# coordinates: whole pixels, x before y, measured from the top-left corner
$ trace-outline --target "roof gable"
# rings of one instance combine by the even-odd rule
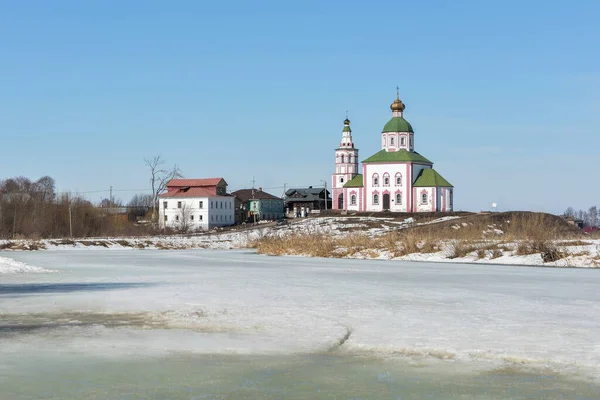
[[[167,183],[167,187],[197,187],[216,186],[222,184],[228,185],[223,178],[220,177],[216,178],[192,179],[172,179]]]
[[[438,172],[431,168],[432,169],[423,169],[419,174],[412,187],[454,187],[450,183],[441,176]]]
[[[391,152],[383,149],[370,157],[362,161],[364,163],[382,163],[389,162],[387,163],[396,162],[419,162],[427,164],[433,164],[432,162],[423,156],[416,152],[411,152],[405,149],[400,150]]]
[[[355,176],[350,180],[344,184],[343,188],[352,187],[363,187],[363,176],[362,174],[358,174]]]
[[[253,189],[243,189],[230,193],[243,202],[248,201],[253,199],[258,200],[282,200],[282,199],[269,193],[265,192],[261,190]]]

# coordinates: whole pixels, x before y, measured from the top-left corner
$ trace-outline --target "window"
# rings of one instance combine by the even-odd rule
[[[399,173],[397,173],[395,177],[395,182],[396,186],[402,186],[402,175]]]
[[[214,216],[212,215],[211,214],[210,220],[213,221],[214,220]]]
[[[422,193],[422,204],[427,204],[428,200],[428,197],[427,193]]]
[[[410,146],[413,147],[413,139],[411,136],[410,141]]]
[[[372,178],[373,186],[378,186],[379,184],[379,177],[377,173],[373,174]]]
[[[343,183],[344,182],[344,178],[342,178],[344,177],[340,178],[340,182]]]
[[[176,215],[175,218],[176,221],[179,221],[179,215]]]
[[[373,204],[377,204],[375,205],[379,204],[379,198],[378,194],[374,194],[373,197]]]
[[[356,195],[351,195],[351,205],[356,205]]]
[[[194,221],[194,215],[191,215],[190,218],[191,221]]]
[[[394,138],[390,138],[390,145],[393,146],[394,146]]]
[[[387,177],[384,177],[384,186],[389,186],[389,177],[385,176]]]
[[[398,193],[396,195],[396,203],[397,205],[401,205],[402,203],[402,194]]]
[[[163,208],[166,209],[168,208],[168,203],[169,202],[165,201],[163,203]]]
[[[181,209],[182,207],[182,203],[183,202],[179,201],[177,203],[177,208]]]
[[[203,219],[203,215],[199,215],[199,220],[202,221]]]
[[[167,215],[164,215],[164,221],[167,221],[168,218]]]
[[[210,207],[212,210],[213,206],[213,201],[210,201]]]
[[[203,209],[203,201],[199,201],[199,208],[202,209]]]
[[[223,203],[224,202],[220,201],[220,206],[221,210],[223,207]]]
[[[401,140],[401,146],[405,146],[405,137],[402,137]]]
[[[344,155],[341,155],[341,163],[342,163],[346,162],[343,160],[345,160]]]

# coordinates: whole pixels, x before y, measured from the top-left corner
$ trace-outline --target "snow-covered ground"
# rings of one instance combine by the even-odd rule
[[[324,234],[339,237],[358,233],[371,237],[377,237],[395,231],[414,226],[435,224],[451,220],[458,220],[452,227],[458,230],[467,224],[460,221],[460,216],[449,216],[419,223],[410,217],[400,222],[391,218],[369,217],[346,217],[299,218],[284,226],[265,226],[259,225],[255,228],[206,233],[202,234],[124,238],[58,239],[46,239],[38,241],[18,240],[15,247],[22,250],[38,249],[55,250],[71,250],[88,249],[92,250],[117,249],[137,250],[142,249],[191,249],[195,248],[216,249],[244,249],[252,242],[271,235],[281,236],[293,234]],[[488,250],[482,258],[474,251],[462,257],[451,258],[454,241],[441,242],[439,251],[431,253],[415,253],[397,257],[388,251],[380,249],[375,249],[346,256],[348,258],[363,258],[391,259],[408,261],[478,263],[593,268],[600,268],[600,239],[566,240],[556,240],[557,248],[566,255],[555,261],[544,261],[541,254],[516,255],[517,243],[503,241],[503,231],[491,225],[482,233],[487,239],[482,245],[497,243],[504,248],[500,254],[494,255]],[[0,271],[13,271],[0,263]],[[0,240],[0,249],[10,241]]]
[[[43,268],[31,266],[25,263],[15,260],[11,258],[5,257],[0,256],[0,274],[12,274],[35,273],[46,273],[55,272],[50,270]]]
[[[407,361],[416,368],[435,366],[454,374],[498,370],[523,371],[546,376],[568,376],[592,382],[600,375],[600,270],[523,268],[510,266],[416,263],[397,261],[320,259],[260,256],[246,250],[118,251],[106,249],[93,251],[77,250],[3,253],[4,262],[19,266],[28,273],[0,275],[0,382],[21,367],[24,372],[41,363],[77,363],[80,357],[96,357],[102,360],[128,360],[177,354],[246,354],[261,355],[328,354]],[[34,268],[58,271],[51,274],[34,273]]]

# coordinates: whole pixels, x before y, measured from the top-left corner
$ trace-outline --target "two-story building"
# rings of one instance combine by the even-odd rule
[[[284,200],[269,193],[263,191],[262,188],[254,189],[243,189],[230,193],[238,199],[239,203],[241,219],[242,222],[257,222],[263,220],[278,220],[284,218]]]
[[[227,193],[227,182],[222,178],[209,178],[207,179],[172,179],[167,184],[167,191],[159,196],[159,226],[162,228],[166,227],[186,232],[190,231],[205,230],[217,227],[234,225],[234,197]]]

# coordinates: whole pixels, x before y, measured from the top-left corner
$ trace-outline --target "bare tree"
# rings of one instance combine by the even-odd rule
[[[151,194],[143,193],[141,194],[135,194],[128,203],[127,206],[130,207],[151,208],[153,203],[153,195]]]
[[[188,232],[193,225],[193,211],[192,206],[184,202],[183,202],[182,206],[179,210],[179,230],[183,233]]]
[[[576,212],[574,208],[569,206],[565,211],[563,215],[566,217],[574,217],[576,216]]]
[[[166,188],[167,183],[172,179],[182,177],[181,171],[175,164],[171,170],[169,170],[164,168],[165,162],[159,154],[150,159],[144,158],[144,161],[150,170],[150,179],[152,194],[153,220],[156,221],[158,214],[158,197]]]
[[[598,210],[596,206],[591,206],[588,211],[589,225],[593,227],[597,226],[598,224]]]

